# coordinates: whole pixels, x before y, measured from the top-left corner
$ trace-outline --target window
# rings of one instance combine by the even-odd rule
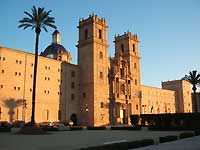
[[[58,72],[60,72],[60,69],[58,69]]]
[[[100,72],[100,79],[103,79],[103,72]]]
[[[0,85],[0,88],[3,88],[3,85]]]
[[[5,61],[5,57],[3,57],[4,62]]]
[[[48,94],[51,92],[47,91]]]
[[[49,110],[46,110],[46,119],[49,120]]]
[[[137,67],[136,63],[134,63],[134,69],[138,68]]]
[[[75,71],[71,71],[71,77],[75,77]]]
[[[121,52],[124,53],[124,46],[125,45],[121,44]]]
[[[71,84],[71,88],[74,89],[75,87],[75,85],[73,81]]]
[[[33,63],[31,63],[31,66],[33,66]]]
[[[31,73],[30,77],[32,78],[33,75]]]
[[[18,87],[18,90],[20,90],[20,87]]]
[[[30,87],[30,92],[32,92],[32,89]]]
[[[124,69],[122,68],[120,68],[120,74],[123,79],[124,76]]]
[[[83,98],[86,98],[86,93],[84,91],[83,95]]]
[[[4,71],[6,70],[2,70],[2,73],[6,72]]]
[[[15,72],[15,75],[17,75],[17,72]]]
[[[45,89],[44,91],[45,95],[47,91]]]
[[[99,56],[100,59],[103,59],[103,52],[100,51]]]
[[[47,80],[47,77],[45,77],[45,80]]]
[[[133,44],[133,52],[135,52],[135,44]]]
[[[45,66],[45,69],[47,69],[47,66]]]
[[[100,29],[98,30],[99,34],[99,39],[102,39],[102,30]]]
[[[137,80],[135,78],[135,85],[137,85]]]
[[[74,94],[71,94],[71,100],[74,100],[74,96],[75,98]]]
[[[128,84],[130,84],[130,80],[128,80]]]
[[[50,67],[48,67],[48,70],[50,70]]]
[[[15,85],[14,90],[16,90],[17,89]]]
[[[19,71],[19,76],[21,76],[21,73]]]
[[[18,120],[19,113],[19,109],[17,107],[16,114],[16,119]]]
[[[136,105],[136,110],[138,110],[138,105]]]
[[[100,104],[101,109],[102,108],[104,108],[104,103],[102,101]]]
[[[22,61],[20,59],[19,64],[22,64]]]
[[[61,55],[60,57],[59,55],[58,60],[61,61],[62,59]]]
[[[85,35],[85,40],[88,39],[88,31],[89,30],[85,29],[85,33],[84,37]]]
[[[18,60],[16,60],[16,63],[18,63]]]
[[[48,77],[48,80],[50,80],[50,77]]]

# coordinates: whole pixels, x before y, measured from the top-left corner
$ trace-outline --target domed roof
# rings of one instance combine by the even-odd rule
[[[47,47],[44,52],[45,53],[46,52],[50,53],[51,51],[53,54],[57,53],[55,54],[62,52],[60,51],[65,52],[66,52],[68,51],[64,48],[65,47],[60,44],[53,43]]]

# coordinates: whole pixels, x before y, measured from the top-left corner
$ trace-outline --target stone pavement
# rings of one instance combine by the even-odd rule
[[[160,131],[137,131],[103,130],[84,130],[80,131],[68,131],[52,132],[48,135],[14,135],[10,133],[0,133],[0,150],[69,150],[92,146],[101,145],[107,143],[121,141],[132,141],[150,138],[158,141],[159,137],[161,136],[174,135],[178,135],[185,131],[172,131],[168,132]],[[175,142],[167,143],[153,146],[145,147],[145,150],[150,150],[157,149],[157,150],[166,148],[168,150],[175,148],[177,150],[179,145],[185,145],[180,148],[188,148],[191,150],[193,150],[192,147],[200,149],[200,136],[177,141]],[[137,150],[144,150],[142,148]],[[193,138],[195,140],[189,140]]]
[[[182,139],[178,139],[180,140],[170,142],[164,143],[158,145],[154,145],[145,147],[138,148],[133,150],[200,150],[200,136],[196,136],[194,137]]]

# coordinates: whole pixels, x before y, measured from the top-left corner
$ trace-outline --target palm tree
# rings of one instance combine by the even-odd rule
[[[193,102],[192,106],[193,112],[197,112],[197,101],[196,94],[197,86],[200,82],[200,74],[196,72],[198,71],[196,70],[192,71],[191,72],[190,70],[189,75],[184,75],[186,76],[182,79],[185,80],[189,81],[192,85],[193,94],[193,98],[191,99],[193,100],[192,104]]]
[[[29,27],[33,29],[31,30],[35,29],[36,36],[35,43],[35,56],[34,69],[33,84],[32,101],[32,109],[31,124],[34,125],[35,123],[35,106],[36,88],[36,82],[37,72],[38,54],[39,37],[42,27],[47,33],[47,28],[45,27],[50,27],[56,29],[56,26],[54,25],[55,21],[54,22],[54,17],[50,17],[49,15],[51,11],[52,10],[47,11],[46,12],[44,8],[36,8],[34,5],[31,10],[31,13],[24,11],[26,12],[24,12],[27,16],[23,18],[23,19],[19,21],[20,25],[18,26],[19,28],[23,27],[23,29],[29,28]]]

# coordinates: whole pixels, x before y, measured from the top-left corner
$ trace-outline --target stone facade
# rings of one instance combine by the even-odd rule
[[[175,98],[176,112],[177,113],[192,112],[192,102],[191,98],[192,99],[190,84],[188,81],[182,80],[176,80],[172,81],[162,82],[162,87],[163,89],[172,90],[176,92]]]
[[[175,91],[160,89],[161,88],[156,88],[142,85],[141,87],[142,95],[142,102],[140,108],[141,106],[141,114],[152,114],[169,113],[175,113],[176,110],[175,105]]]
[[[114,42],[115,44],[115,55],[112,57],[108,57],[107,23],[104,18],[100,19],[95,15],[91,15],[86,19],[81,18],[78,25],[79,33],[79,37],[77,46],[78,50],[78,65],[71,64],[71,54],[61,45],[60,34],[57,30],[53,32],[52,43],[39,55],[38,63],[36,97],[36,113],[35,117],[36,122],[49,122],[58,121],[69,122],[72,114],[76,114],[79,125],[85,125],[96,126],[112,124],[130,124],[129,116],[132,114],[149,113],[166,113],[183,112],[190,112],[189,102],[191,105],[190,89],[189,84],[184,81],[179,81],[173,82],[173,88],[167,84],[172,82],[164,82],[162,87],[168,90],[144,86],[141,86],[140,71],[140,58],[138,44],[138,36],[129,32],[115,36]],[[18,120],[30,121],[31,117],[31,103],[33,75],[34,55],[29,53],[4,47],[0,47],[0,120],[6,120],[12,122]],[[182,91],[182,96],[177,95],[181,93]]]

